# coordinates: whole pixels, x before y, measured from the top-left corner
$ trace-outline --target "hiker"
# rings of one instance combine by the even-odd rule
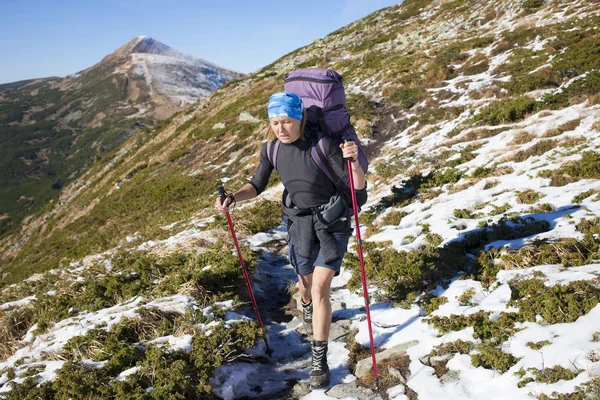
[[[298,276],[303,312],[303,322],[312,327],[313,334],[312,351],[312,370],[310,374],[310,383],[314,388],[329,386],[330,374],[327,362],[327,344],[331,322],[330,290],[332,279],[340,273],[340,268],[352,230],[351,226],[349,176],[344,158],[352,160],[352,170],[358,207],[362,206],[367,200],[365,173],[359,162],[359,148],[354,141],[339,144],[327,135],[318,135],[320,142],[318,146],[326,158],[328,170],[335,175],[336,183],[317,164],[311,154],[316,144],[317,131],[307,131],[307,113],[299,96],[288,91],[272,94],[268,103],[269,124],[266,143],[262,146],[259,165],[253,178],[239,190],[225,198],[223,202],[217,197],[216,206],[221,213],[226,213],[231,203],[257,197],[266,187],[273,169],[277,169],[285,188],[282,199],[282,207],[288,218],[288,228],[289,260]],[[273,145],[278,141],[278,146],[273,154]]]

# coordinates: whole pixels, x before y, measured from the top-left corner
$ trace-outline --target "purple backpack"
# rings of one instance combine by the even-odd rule
[[[359,146],[359,164],[366,173],[368,166],[368,162],[355,130],[350,122],[350,117],[346,108],[346,98],[342,81],[342,76],[330,69],[307,68],[295,70],[284,79],[284,90],[292,92],[302,98],[306,113],[307,122],[306,127],[313,141],[311,156],[318,167],[337,185],[340,179],[334,173],[325,155],[325,150],[322,141],[323,135],[327,135],[333,138],[334,143],[340,144],[343,137],[347,136]],[[267,157],[277,171],[277,155],[280,141],[268,142],[267,149]]]

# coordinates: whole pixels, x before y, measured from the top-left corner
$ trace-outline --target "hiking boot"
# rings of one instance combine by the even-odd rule
[[[311,336],[313,332],[312,327],[313,304],[312,300],[310,302],[305,304],[301,298],[301,303],[303,311],[303,315],[302,319],[306,329],[306,333]]]
[[[327,363],[327,341],[312,341],[312,370],[310,374],[310,384],[312,388],[324,388],[330,385],[330,372]]]

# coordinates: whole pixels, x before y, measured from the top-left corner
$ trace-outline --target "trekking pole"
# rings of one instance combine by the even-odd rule
[[[351,191],[352,203],[354,213],[355,221],[357,245],[360,263],[363,292],[367,317],[373,367],[375,386],[375,390],[379,393],[379,383],[376,360],[370,313],[369,298],[366,281],[366,275],[365,271],[362,244],[358,214],[358,209],[352,172],[352,159],[346,159]],[[352,140],[348,137],[344,137],[343,140],[344,144]]]
[[[267,351],[267,353],[269,356],[272,352],[268,345],[267,336],[261,319],[256,300],[254,296],[249,277],[242,255],[237,238],[232,221],[229,211],[226,211],[226,216],[227,220],[230,230],[237,252],[247,287],[251,300],[257,319],[259,325],[262,330]],[[222,204],[227,197],[225,191],[223,186],[218,186],[216,190],[220,197]]]

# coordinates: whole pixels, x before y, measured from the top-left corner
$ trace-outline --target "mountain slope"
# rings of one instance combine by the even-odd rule
[[[0,235],[9,230],[16,230],[24,216],[38,211],[68,183],[96,160],[117,147],[129,138],[211,93],[221,85],[242,75],[224,69],[197,58],[186,55],[148,37],[137,37],[88,69],[64,78],[48,78],[0,85],[0,137],[2,148],[0,155],[0,211],[7,216],[0,225]]]
[[[597,397],[599,384],[598,333],[597,329],[600,219],[600,58],[598,54],[600,5],[591,1],[409,1],[377,12],[285,56],[260,71],[233,82],[137,140],[128,140],[61,193],[61,200],[38,215],[5,245],[3,303],[16,314],[27,302],[31,319],[10,335],[7,364],[20,376],[28,375],[27,364],[14,366],[16,359],[32,353],[31,364],[41,358],[39,351],[62,346],[55,333],[76,322],[92,328],[104,321],[104,313],[132,311],[144,323],[132,326],[129,320],[102,333],[74,333],[73,343],[58,354],[76,362],[61,364],[54,391],[73,382],[69,377],[87,358],[71,350],[98,341],[104,350],[120,332],[135,332],[122,340],[130,347],[156,340],[170,345],[132,358],[93,354],[96,359],[110,362],[93,390],[117,393],[122,382],[114,379],[124,372],[133,374],[131,386],[140,392],[152,388],[162,395],[168,390],[163,378],[149,382],[150,371],[158,365],[163,377],[191,371],[182,381],[207,384],[197,376],[212,375],[211,390],[224,398],[274,396],[281,387],[268,384],[274,376],[292,385],[308,373],[291,347],[302,348],[291,325],[283,329],[279,318],[270,326],[289,369],[264,371],[262,364],[228,364],[206,372],[197,361],[207,341],[224,339],[222,330],[206,339],[207,325],[233,324],[235,310],[252,318],[252,312],[235,301],[245,301],[224,221],[213,214],[214,186],[223,181],[234,190],[254,173],[267,122],[266,103],[271,93],[281,90],[284,75],[298,66],[330,67],[344,73],[351,113],[372,161],[368,202],[361,216],[372,296],[377,348],[408,347],[398,364],[380,368],[397,399],[532,398],[548,399]],[[259,233],[279,226],[281,186],[274,176],[269,189],[257,200],[240,205],[233,213],[252,267],[258,264],[255,287],[264,289],[260,304],[286,298],[278,273],[291,267],[277,257],[284,246],[281,230]],[[347,343],[336,341],[334,384],[355,380],[353,361],[362,357],[368,338],[361,298],[354,293],[359,284],[356,256],[349,254],[334,295],[341,309],[334,315],[358,330]],[[203,315],[200,320],[177,319],[170,313],[168,330],[147,329],[158,320],[135,302],[139,295],[180,314]],[[250,248],[268,248],[255,265]],[[239,379],[234,370],[241,369],[254,378]],[[35,273],[46,271],[21,284],[9,285]],[[260,344],[244,354],[263,354]],[[31,352],[21,341],[25,338],[34,342]],[[327,398],[318,390],[306,398]],[[40,330],[31,327],[34,321],[42,321]],[[249,388],[246,382],[264,382]],[[368,375],[359,383],[370,384]],[[168,358],[169,364],[153,362]]]

